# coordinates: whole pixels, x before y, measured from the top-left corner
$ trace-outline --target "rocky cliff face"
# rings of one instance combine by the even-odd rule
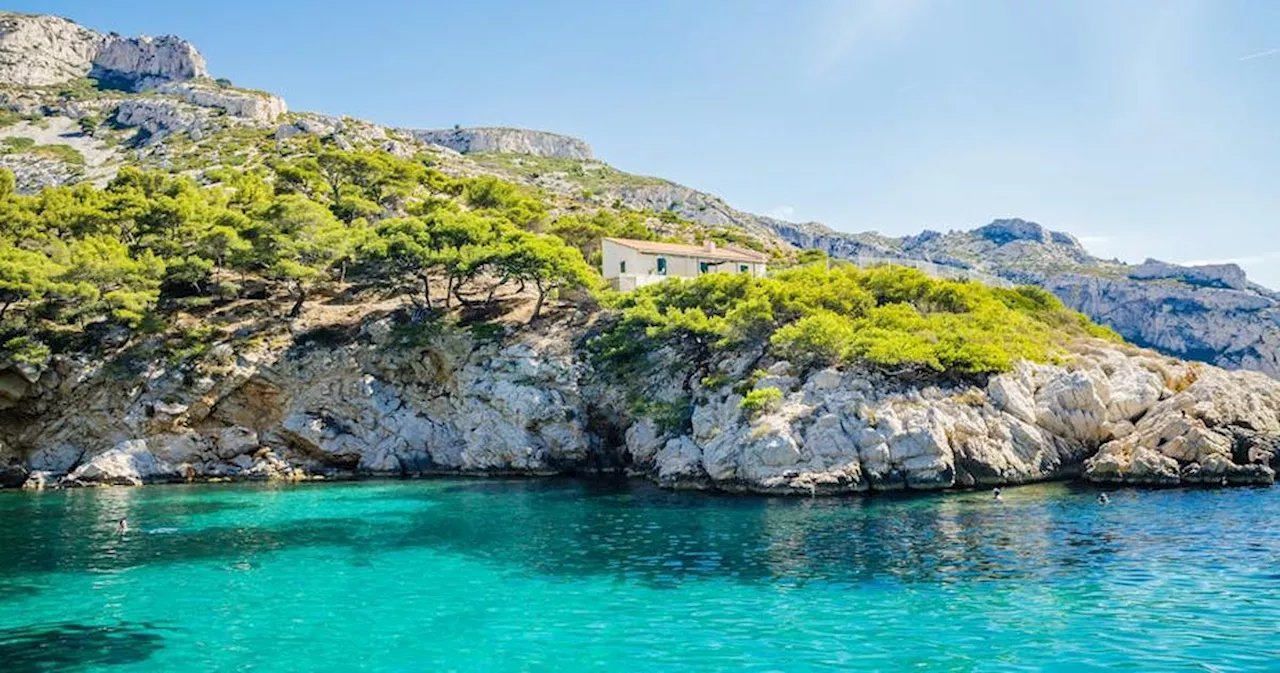
[[[520,129],[502,128],[457,128],[428,130],[412,129],[406,130],[422,142],[443,146],[463,154],[480,153],[507,153],[584,160],[593,158],[590,146],[582,140],[552,133]]]
[[[567,318],[503,337],[480,339],[464,328],[444,328],[419,346],[398,337],[402,318],[372,316],[356,326],[330,326],[249,347],[218,344],[194,366],[151,362],[136,376],[107,367],[64,362],[43,372],[13,367],[1,373],[0,476],[11,485],[129,484],[192,478],[293,479],[317,476],[460,474],[545,474],[624,469],[672,488],[803,494],[986,486],[1079,476],[1108,484],[1271,483],[1280,444],[1280,382],[1101,344],[1084,347],[1063,366],[1022,365],[1013,373],[965,382],[912,382],[857,368],[802,371],[785,362],[762,363],[746,352],[710,364],[675,352],[656,352],[650,373],[626,384],[596,367],[578,347],[589,331],[582,318]],[[708,383],[710,373],[731,381],[760,365],[768,370],[753,386],[782,390],[782,402],[756,415],[741,409],[742,390]],[[626,404],[637,391],[654,406],[675,407],[688,421],[647,417]]]
[[[51,86],[90,76],[138,90],[149,88],[165,82],[184,81],[208,75],[203,58],[190,43],[172,36],[127,38],[115,34],[103,35],[62,18],[52,16],[0,13],[0,82],[21,86]]]
[[[919,260],[992,274],[1015,282],[1041,285],[1058,295],[1067,305],[1116,330],[1128,340],[1174,356],[1207,362],[1226,368],[1255,370],[1280,379],[1280,302],[1272,292],[1249,282],[1240,267],[1233,265],[1187,267],[1151,260],[1134,267],[1091,257],[1073,236],[1018,219],[1000,220],[969,232],[926,232],[912,237],[894,238],[871,234],[845,234],[814,224],[801,225],[761,219],[786,241],[801,247],[821,249],[838,258],[857,259],[863,255],[908,260]]]
[[[1174,283],[1145,282],[1137,279],[1100,277],[1076,272],[1044,277],[1040,283],[1063,299],[1066,304],[1112,326],[1129,340],[1178,357],[1209,362],[1228,368],[1255,370],[1280,379],[1280,302],[1260,292]]]

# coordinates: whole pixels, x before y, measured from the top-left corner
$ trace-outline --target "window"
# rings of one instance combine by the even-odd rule
[[[710,269],[710,263],[706,262],[699,262],[699,273],[704,274],[708,273]]]
[[[657,273],[660,275],[667,275],[667,262],[666,258],[662,257],[657,257]]]
[[[750,269],[749,265],[743,264],[738,267],[740,268],[739,269],[740,273],[749,273]]]
[[[626,273],[626,261],[624,261],[626,260],[620,261],[620,273]]]

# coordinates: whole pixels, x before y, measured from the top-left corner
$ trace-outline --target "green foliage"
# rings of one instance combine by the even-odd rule
[[[0,348],[0,362],[7,361],[20,364],[43,366],[48,360],[52,352],[47,345],[29,336],[18,336],[5,341]]]
[[[767,411],[776,409],[781,402],[783,395],[782,391],[775,387],[766,387],[753,390],[747,393],[739,404],[740,408],[750,416],[755,417]]]
[[[2,139],[3,144],[7,150],[15,152],[21,152],[29,150],[35,146],[35,140],[27,137],[7,137]]]
[[[24,116],[14,111],[6,109],[0,109],[0,128],[6,127],[17,123],[25,119]]]
[[[652,419],[661,431],[669,433],[681,433],[689,431],[692,419],[693,405],[688,397],[682,397],[670,402],[633,397],[629,406],[633,416]]]
[[[72,166],[81,167],[85,165],[85,158],[79,151],[69,145],[63,144],[53,144],[49,145],[37,145],[29,151],[42,156],[47,156],[59,160]]]
[[[13,136],[0,139],[4,146],[4,151],[8,153],[24,153],[53,158],[75,167],[82,167],[86,164],[83,155],[77,150],[69,145],[63,144],[37,145],[33,138]]]
[[[609,331],[593,342],[597,354],[615,363],[643,356],[644,350],[632,345],[644,339],[661,340],[705,350],[764,343],[778,356],[805,366],[824,366],[846,362],[863,362],[902,373],[945,372],[968,374],[1007,371],[1019,360],[1050,361],[1068,339],[1100,334],[1092,324],[1041,290],[1001,290],[967,282],[936,279],[909,268],[884,266],[864,271],[846,263],[827,269],[824,264],[796,267],[766,278],[713,273],[688,282],[667,282],[611,299],[621,316]]]
[[[207,325],[201,325],[178,330],[169,337],[164,347],[167,352],[169,366],[176,366],[199,357],[210,349],[221,332],[215,327]]]
[[[598,267],[600,261],[601,239],[608,237],[642,240],[655,240],[659,238],[647,224],[647,215],[633,211],[618,212],[601,210],[589,215],[566,215],[556,218],[548,228],[548,232],[561,238],[581,252],[582,256]]]
[[[825,251],[818,249],[805,249],[796,254],[796,262],[799,264],[809,264],[819,262],[826,262],[829,258]]]

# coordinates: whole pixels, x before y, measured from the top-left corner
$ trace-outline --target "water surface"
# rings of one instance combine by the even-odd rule
[[[1116,491],[1109,506],[1098,506],[1092,491],[1050,485],[1007,490],[1002,504],[981,493],[902,498],[774,499],[667,493],[635,482],[438,480],[294,486],[182,486],[0,494],[0,671],[361,671],[786,670],[1074,671],[1106,669],[1180,671],[1280,670],[1280,489]],[[117,536],[114,522],[127,515],[133,531]]]

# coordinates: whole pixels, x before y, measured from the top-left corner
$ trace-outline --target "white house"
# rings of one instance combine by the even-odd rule
[[[628,291],[672,277],[692,278],[709,273],[739,273],[760,277],[765,275],[768,255],[731,246],[719,247],[710,239],[700,246],[616,238],[602,238],[602,273],[614,289]]]

